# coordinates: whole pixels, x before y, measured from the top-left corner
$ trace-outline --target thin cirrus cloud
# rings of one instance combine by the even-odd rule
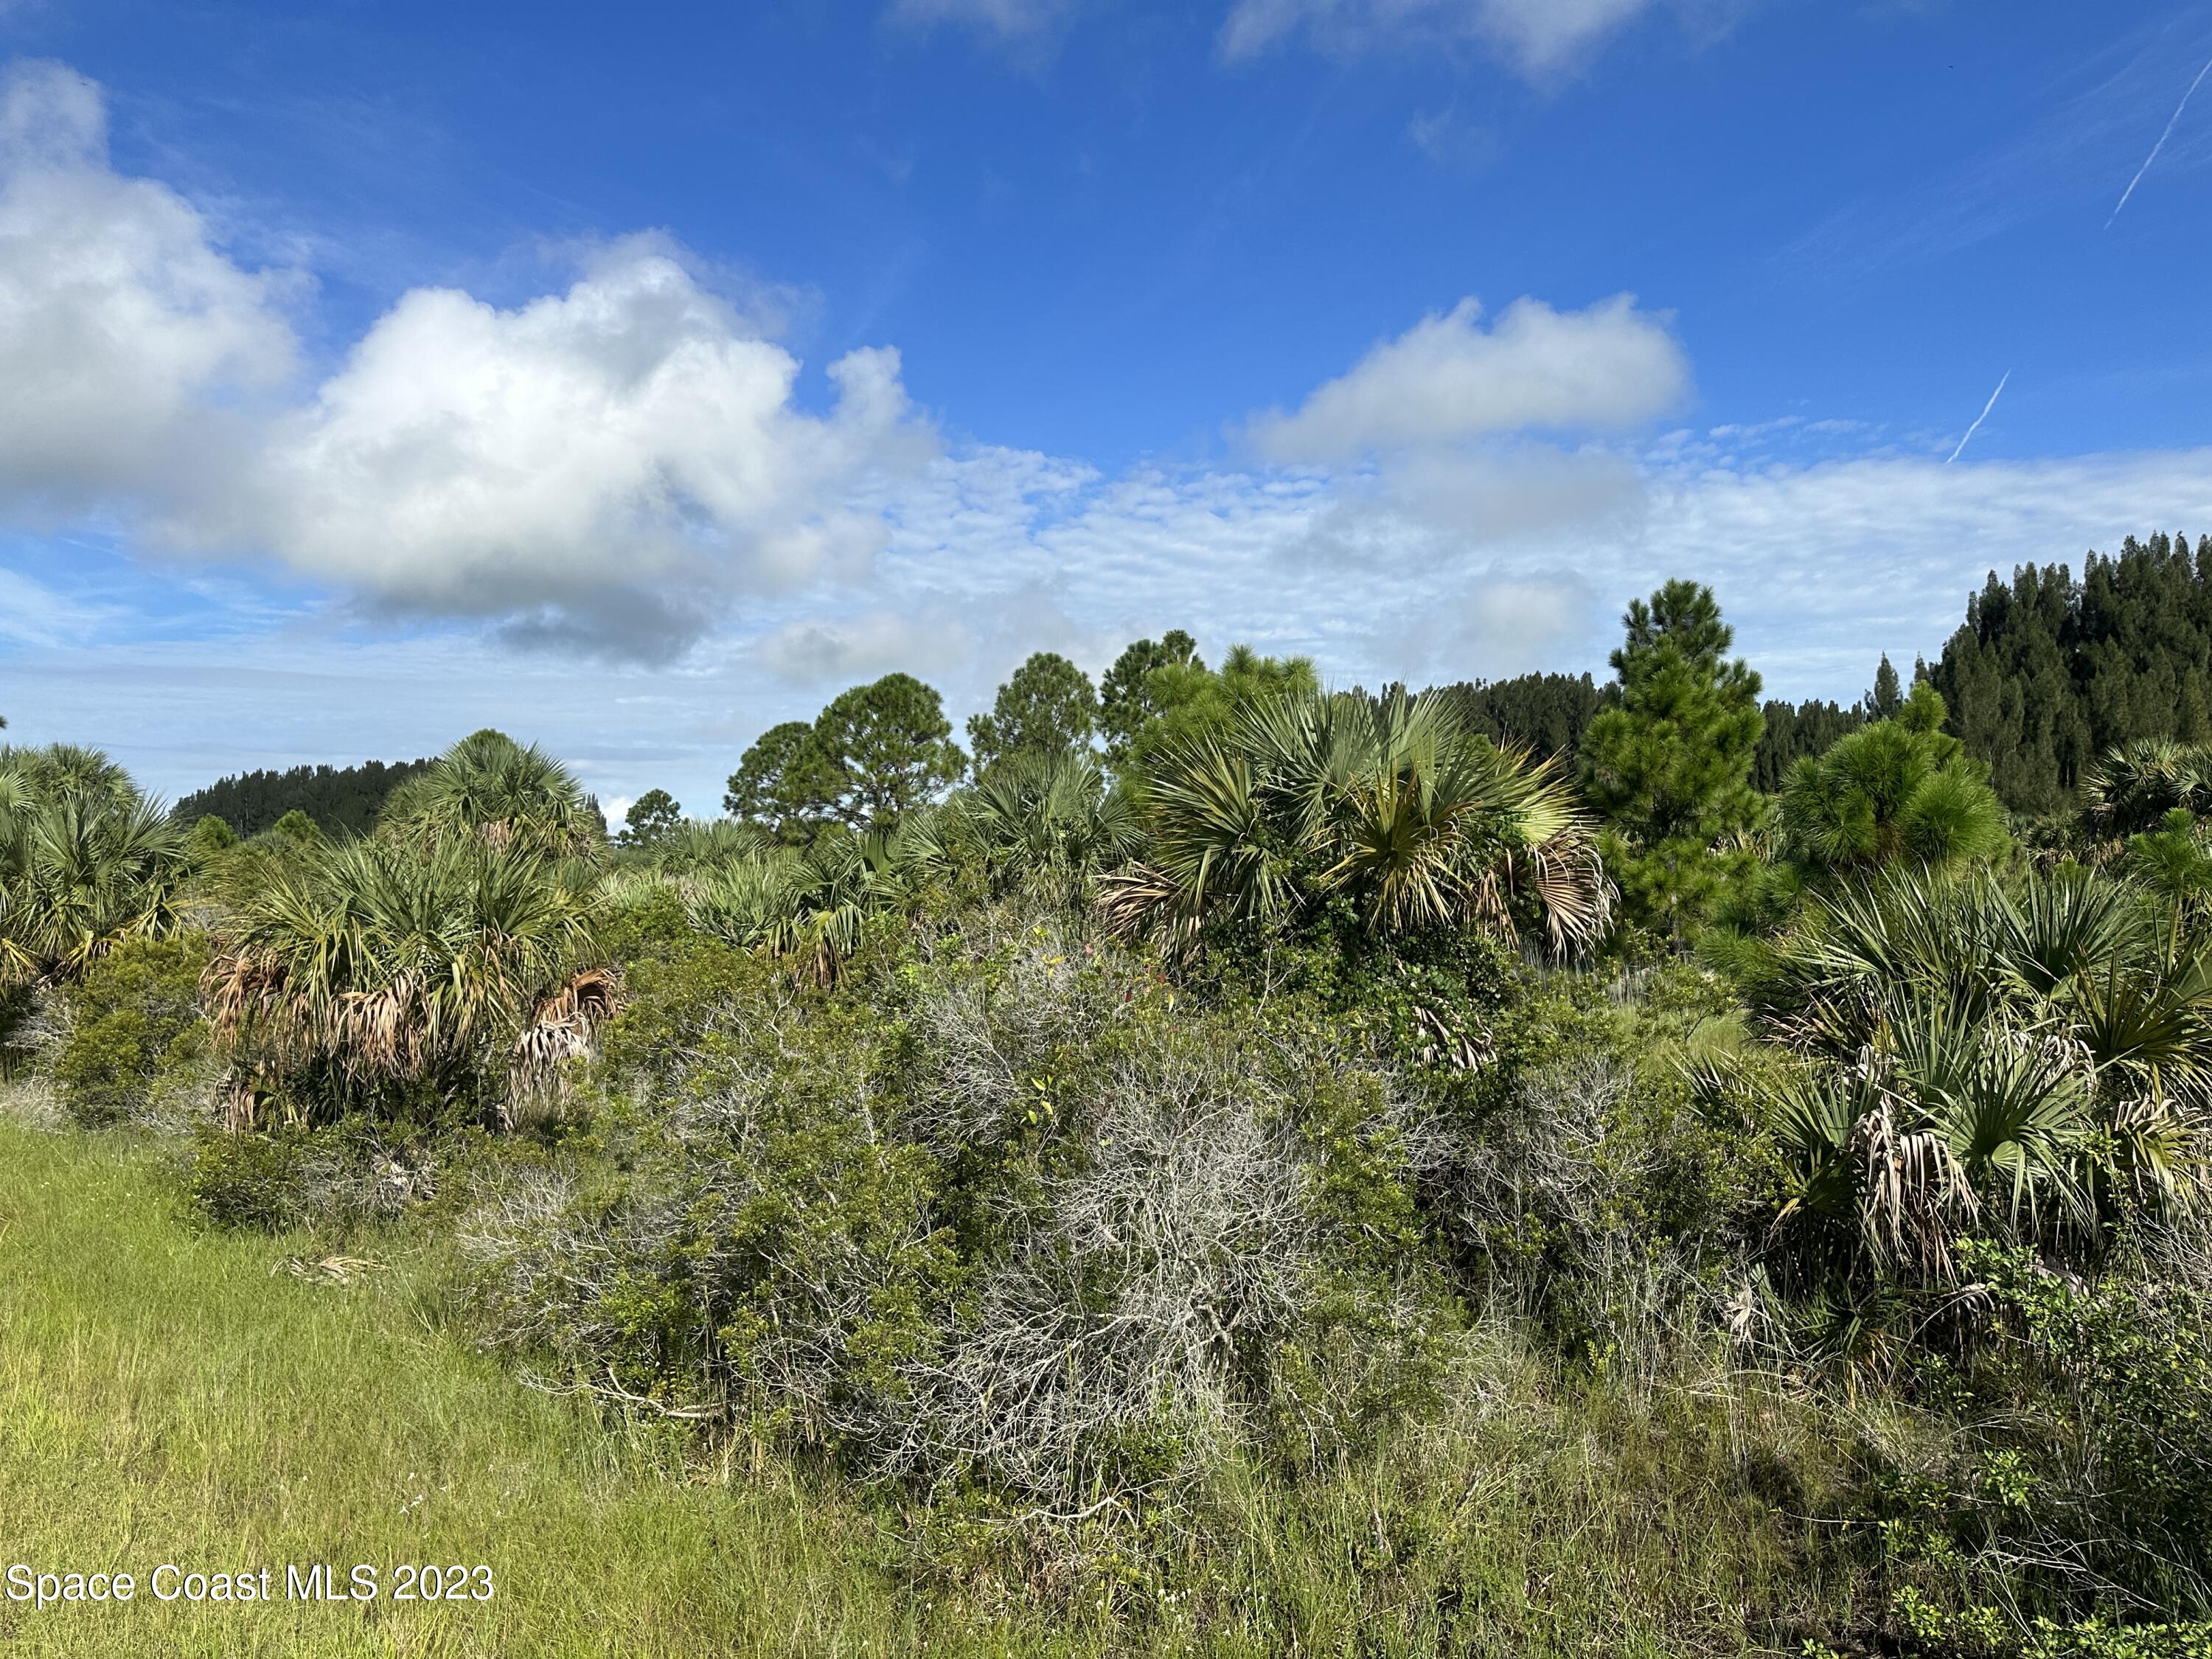
[[[938,25],[962,26],[999,42],[1025,42],[1057,31],[1069,21],[1073,12],[1073,0],[893,0],[887,15],[896,23],[924,28]]]
[[[1523,76],[1536,81],[1551,80],[1583,63],[1611,37],[1652,7],[1656,0],[1235,0],[1218,30],[1221,58],[1234,64],[1297,41],[1338,57],[1427,46],[1471,46],[1501,58]],[[927,28],[939,24],[962,27],[1000,45],[1027,47],[1057,36],[1074,19],[1082,0],[890,0],[886,15],[895,23]]]
[[[309,287],[296,273],[243,270],[223,252],[207,220],[167,186],[112,169],[100,88],[62,65],[19,64],[0,85],[0,514],[41,527],[94,512],[134,525],[151,547],[214,557],[264,556],[389,613],[485,620],[514,640],[643,659],[667,659],[704,635],[738,595],[864,574],[885,539],[881,518],[848,505],[861,484],[927,460],[938,440],[907,403],[895,350],[858,349],[829,366],[835,406],[816,415],[794,402],[799,362],[703,283],[680,247],[662,236],[634,236],[594,250],[567,291],[502,310],[453,289],[404,294],[310,396],[294,392],[298,351],[287,310]]]
[[[1231,62],[1302,39],[1321,50],[1346,56],[1376,50],[1436,45],[1476,44],[1499,54],[1522,74],[1534,80],[1551,76],[1579,63],[1608,38],[1651,7],[1652,0],[1237,0],[1221,30],[1220,51]]]
[[[1579,311],[1560,312],[1533,298],[1518,299],[1486,329],[1480,303],[1470,298],[1370,349],[1350,371],[1317,388],[1295,412],[1270,411],[1250,422],[1247,435],[1261,456],[1285,464],[1340,462],[1368,454],[1535,429],[1626,428],[1678,408],[1688,394],[1691,379],[1687,356],[1661,316],[1638,309],[1632,296],[1622,295]]]

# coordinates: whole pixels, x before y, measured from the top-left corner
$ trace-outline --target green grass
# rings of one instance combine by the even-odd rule
[[[619,1431],[567,1403],[538,1395],[422,1321],[405,1263],[344,1286],[301,1282],[281,1265],[302,1243],[197,1231],[182,1223],[158,1152],[128,1139],[50,1133],[0,1117],[0,1559],[46,1571],[131,1571],[140,1586],[129,1607],[31,1607],[0,1599],[0,1647],[12,1655],[887,1654],[1015,1649],[1012,1631],[932,1628],[953,1618],[903,1588],[866,1512],[776,1470],[765,1480],[690,1468],[674,1431]],[[157,1604],[146,1581],[161,1562],[208,1572],[270,1567],[278,1599],[266,1606]],[[496,1589],[490,1601],[406,1607],[389,1599],[396,1565],[423,1562],[489,1565]],[[386,1595],[360,1607],[283,1601],[285,1563],[375,1564]]]
[[[1374,1452],[1295,1484],[1234,1470],[1219,1484],[1201,1528],[1176,1527],[1152,1558],[1088,1580],[1057,1614],[1034,1603],[1032,1574],[1057,1577],[981,1534],[955,1579],[908,1576],[914,1553],[890,1508],[784,1465],[718,1467],[677,1428],[623,1425],[530,1389],[431,1319],[438,1269],[392,1243],[386,1267],[343,1285],[302,1281],[283,1269],[307,1243],[210,1231],[190,1223],[158,1143],[41,1129],[0,1110],[0,1567],[134,1573],[141,1587],[128,1607],[0,1606],[0,1648],[12,1655],[1182,1654],[1218,1656],[1657,1655],[1791,1650],[1866,1592],[1828,1528],[1795,1517],[1829,1506],[1834,1428],[1814,1403],[1710,1376],[1647,1389],[1564,1376],[1506,1338],[1470,1366],[1467,1402],[1431,1423],[1403,1425]],[[147,1579],[162,1562],[205,1572],[269,1567],[279,1599],[267,1605],[158,1604]],[[489,1602],[403,1606],[390,1599],[395,1567],[421,1562],[489,1565],[497,1590]],[[386,1593],[365,1606],[283,1601],[285,1564],[373,1564]]]

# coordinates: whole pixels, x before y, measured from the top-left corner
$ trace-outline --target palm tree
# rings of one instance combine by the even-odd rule
[[[2112,749],[2082,779],[2091,818],[2109,835],[2124,836],[2151,828],[2175,808],[2185,808],[2196,815],[2212,811],[2212,745],[2181,744],[2169,738],[2139,738]]]
[[[824,987],[836,982],[860,941],[868,920],[903,908],[927,868],[930,845],[909,826],[896,830],[827,836],[805,854],[784,848],[767,850],[708,868],[688,879],[681,888],[692,925],[741,949],[797,958],[806,975]]]
[[[913,840],[917,856],[942,866],[972,858],[995,887],[1021,886],[1064,902],[1076,897],[1097,872],[1127,862],[1144,844],[1133,793],[1127,784],[1109,781],[1097,757],[1085,750],[1010,755],[987,770],[974,786],[933,814],[915,820]]]
[[[162,935],[177,925],[179,892],[186,873],[183,833],[158,803],[142,796],[122,769],[98,751],[58,744],[47,749],[0,750],[0,982],[21,982],[38,978],[76,978],[121,938]]]
[[[1973,1229],[2030,1236],[2087,1228],[2094,1219],[2093,1187],[2082,1180],[2084,1161],[2094,1156],[2092,1070],[2071,1045],[1963,1018],[1945,1002],[1911,1002],[1899,1007],[1881,1046],[1870,1045],[1846,1065],[1796,1065],[1764,1080],[1758,1097],[1763,1119],[1784,1158],[1786,1197],[1776,1220],[1797,1278],[1850,1277],[1855,1267],[1938,1280],[1954,1277],[1953,1241]],[[1708,1062],[1707,1086],[1741,1086],[1747,1079],[1736,1060]]]
[[[360,1107],[373,1110],[416,1088],[506,1116],[517,1091],[537,1085],[560,1059],[580,1050],[613,1005],[617,986],[592,949],[593,900],[586,877],[511,844],[494,847],[472,839],[437,841],[426,848],[383,838],[343,843],[242,898],[223,931],[207,981],[213,1021],[230,1059],[234,1127],[251,1126],[273,1097],[295,1118],[313,1119]]]
[[[1516,911],[1537,913],[1551,949],[1562,953],[1594,945],[1609,924],[1611,896],[1589,824],[1551,765],[1498,747],[1463,723],[1454,702],[1432,693],[1373,698],[1354,694],[1289,695],[1247,706],[1223,737],[1184,744],[1160,759],[1146,804],[1150,851],[1145,861],[1105,878],[1100,907],[1109,925],[1123,934],[1151,933],[1187,948],[1211,927],[1243,923],[1278,927],[1310,914],[1326,898],[1345,898],[1369,933],[1380,936],[1463,925],[1517,933]]]
[[[2101,1238],[2123,1200],[2167,1210],[2194,1207],[2204,1196],[2203,1135],[2212,1115],[2212,957],[2200,949],[2173,950],[2155,909],[2136,889],[2079,869],[2029,874],[2012,888],[1985,873],[1959,877],[1910,869],[1812,904],[1748,993],[1755,1013],[1793,1058],[1779,1073],[1737,1058],[1704,1067],[1700,1084],[1748,1103],[1776,1135],[1794,1187],[1781,1221],[1798,1230],[1800,1256],[1843,1272],[1856,1265],[1947,1278],[1951,1237],[1972,1226],[2051,1241]]]
[[[460,835],[477,838],[488,845],[555,857],[590,854],[605,844],[605,823],[582,786],[562,764],[536,745],[522,746],[499,732],[486,729],[464,738],[392,793],[379,820],[379,832],[420,842]]]

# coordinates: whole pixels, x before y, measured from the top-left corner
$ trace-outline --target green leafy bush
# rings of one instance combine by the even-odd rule
[[[608,1042],[620,1097],[590,1156],[520,1177],[469,1226],[479,1308],[496,1339],[575,1384],[833,1453],[854,1468],[935,1491],[967,1490],[1046,1527],[1109,1512],[1133,1519],[1151,1495],[1189,1491],[1237,1450],[1298,1462],[1348,1443],[1422,1398],[1456,1314],[1423,1249],[1395,1097],[1387,1075],[1351,1057],[1338,1032],[1181,1000],[1152,961],[1004,915],[983,915],[927,960],[864,961],[836,994],[804,991],[762,959],[714,947],[633,968],[632,1000]]]
[[[205,937],[188,933],[164,939],[126,939],[94,963],[69,994],[70,1024],[54,1060],[54,1078],[64,1105],[73,1120],[84,1127],[100,1127],[145,1116],[166,1091],[185,1086],[201,1071],[209,1050],[209,1030],[199,1004],[200,977],[209,957]]]
[[[196,1132],[185,1185],[196,1210],[216,1225],[268,1232],[307,1229],[337,1237],[393,1219],[413,1204],[436,1196],[440,1164],[438,1154],[424,1143],[398,1146],[358,1121],[314,1129],[296,1126],[235,1133],[204,1125]]]

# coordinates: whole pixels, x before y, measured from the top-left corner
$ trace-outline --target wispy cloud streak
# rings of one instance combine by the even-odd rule
[[[2209,59],[2191,84],[2149,154],[2130,182],[2107,222],[2106,228],[2109,229],[2128,202],[2140,181],[2157,159],[2175,129],[2190,99],[2209,73],[2212,73],[2212,59]]]
[[[1959,455],[1988,416],[2008,380],[2010,370],[2007,369],[1980,413],[1972,424],[1945,462],[1947,466],[1957,459]]]

